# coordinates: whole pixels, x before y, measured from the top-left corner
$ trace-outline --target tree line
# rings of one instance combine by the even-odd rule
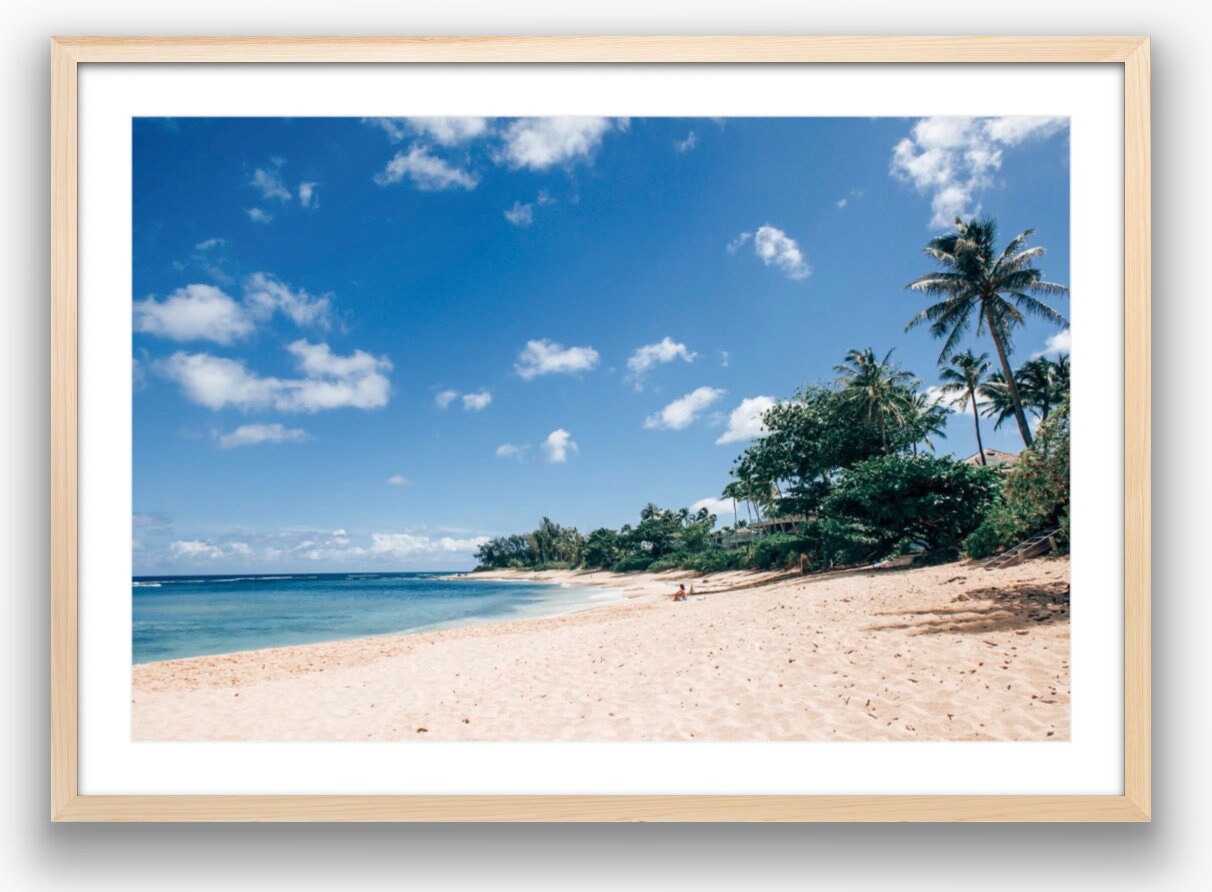
[[[880,354],[870,347],[850,350],[836,367],[833,381],[807,384],[763,414],[764,436],[755,440],[735,459],[722,497],[734,500],[733,523],[711,538],[717,518],[708,512],[645,505],[636,524],[584,534],[545,518],[533,532],[490,540],[477,553],[480,568],[577,568],[651,571],[680,568],[704,572],[748,568],[765,569],[805,564],[817,569],[855,564],[911,552],[941,561],[965,552],[976,558],[998,552],[1041,528],[1060,527],[1062,545],[1068,542],[1069,359],[1037,356],[1013,368],[1013,334],[1029,315],[1064,325],[1064,316],[1040,298],[1068,294],[1064,286],[1046,281],[1034,263],[1045,251],[1027,245],[1031,229],[1017,235],[998,252],[994,220],[956,221],[956,231],[930,240],[924,251],[938,267],[905,287],[938,299],[909,320],[907,331],[924,324],[944,344],[938,358],[942,387],[934,389],[893,360],[894,349]],[[1004,473],[987,466],[980,418],[992,419],[995,429],[1013,419],[1025,444],[1018,462]],[[952,409],[972,412],[978,448],[974,464],[932,454]],[[998,369],[987,354],[960,348],[970,331],[992,340]],[[736,535],[754,524],[777,519],[794,530],[762,535]],[[720,541],[744,542],[727,550]]]

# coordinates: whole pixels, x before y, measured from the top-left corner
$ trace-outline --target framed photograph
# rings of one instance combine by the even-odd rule
[[[1150,820],[1149,605],[1149,44],[1147,38],[508,37],[496,38],[57,38],[52,41],[52,820],[59,821],[1143,821]]]

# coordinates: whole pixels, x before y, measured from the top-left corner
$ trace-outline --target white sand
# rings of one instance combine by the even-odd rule
[[[627,598],[570,615],[139,665],[133,669],[133,737],[148,740],[881,740],[1066,740],[1069,735],[1069,678],[1068,559],[1039,559],[1008,570],[986,571],[970,564],[867,572],[816,579],[740,573],[713,575],[706,581],[683,574],[632,575],[562,572],[496,575],[621,588]],[[696,597],[676,604],[667,597],[679,581],[694,582]]]

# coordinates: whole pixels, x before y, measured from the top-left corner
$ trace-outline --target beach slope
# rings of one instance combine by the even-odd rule
[[[1069,559],[1049,557],[995,572],[964,562],[917,569],[868,570],[814,578],[773,574],[658,575],[561,572],[499,575],[620,589],[625,597],[596,608],[558,617],[501,622],[428,633],[370,638],[137,665],[133,668],[132,727],[134,739],[279,741],[392,740],[426,741],[881,740],[1067,740],[1069,736]],[[674,604],[669,595],[679,583],[696,586],[692,599]]]

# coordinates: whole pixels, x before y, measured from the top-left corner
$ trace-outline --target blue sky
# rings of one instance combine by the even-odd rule
[[[902,286],[932,267],[920,248],[957,213],[992,213],[1006,238],[1030,226],[1048,253],[1040,266],[1050,280],[1069,283],[1069,134],[1065,120],[1037,118],[823,119],[137,119],[133,126],[134,569],[136,574],[470,567],[477,538],[530,529],[543,514],[583,530],[632,522],[647,501],[677,508],[720,496],[732,461],[758,430],[755,412],[807,382],[828,380],[847,349],[872,346],[934,385],[939,342],[903,326],[924,302]],[[1015,361],[1067,345],[1068,334],[1034,321],[1017,334]],[[971,416],[956,414],[937,450],[964,456],[976,451]],[[986,447],[1020,450],[1014,426],[983,424]]]

